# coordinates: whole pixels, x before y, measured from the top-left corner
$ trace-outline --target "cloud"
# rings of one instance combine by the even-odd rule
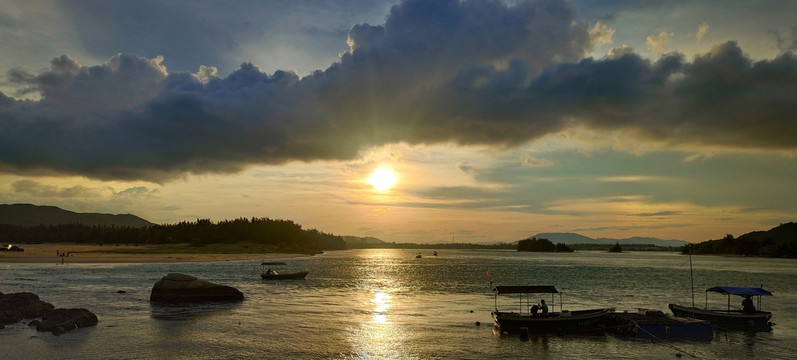
[[[225,77],[219,77],[216,69],[203,65],[196,73],[167,71],[168,58],[118,54],[99,65],[87,66],[66,55],[53,59],[48,70],[35,74],[15,71],[14,80],[42,94],[41,101],[17,100],[0,93],[0,171],[21,174],[49,172],[105,179],[169,181],[191,173],[197,174],[237,172],[253,164],[280,164],[292,161],[345,160],[356,158],[369,148],[394,143],[514,146],[576,126],[601,131],[622,130],[640,139],[666,144],[708,144],[738,148],[797,149],[797,138],[790,135],[797,119],[797,59],[788,52],[772,60],[751,61],[734,41],[723,44],[687,63],[682,55],[668,54],[655,61],[642,58],[629,48],[619,48],[604,59],[582,58],[595,45],[586,24],[578,22],[573,7],[559,0],[522,2],[512,6],[492,1],[406,1],[394,6],[382,25],[356,24],[349,33],[349,47],[332,66],[303,77],[291,71],[266,72],[249,62]]]
[[[791,34],[787,36],[782,35],[780,32],[773,30],[770,31],[770,34],[774,37],[776,44],[778,48],[782,53],[789,52],[797,50],[797,26],[793,26],[791,29]]]
[[[136,186],[138,187],[133,187],[125,189],[121,191],[113,193],[115,196],[128,197],[132,198],[149,197],[159,193],[158,189],[151,190],[146,187],[142,186]]]
[[[524,154],[522,157],[522,164],[525,166],[529,166],[533,167],[540,166],[549,166],[554,164],[553,161],[547,159],[543,159],[537,158],[528,154]]]
[[[671,42],[671,37],[675,35],[672,33],[661,32],[661,33],[655,36],[646,36],[646,43],[649,51],[654,54],[658,56],[663,54],[669,51],[669,47]]]
[[[613,42],[612,38],[616,30],[608,28],[605,22],[599,20],[589,32],[590,37],[593,45],[596,46],[607,44],[611,44]]]
[[[628,216],[643,217],[653,217],[666,216],[670,216],[677,215],[681,213],[680,211],[659,211],[661,212],[649,213],[639,213],[631,214]]]
[[[696,34],[696,40],[701,41],[709,29],[709,26],[705,21],[698,26],[698,30]]]
[[[45,185],[32,180],[20,180],[11,184],[13,192],[20,194],[51,198],[76,198],[99,197],[101,192],[97,189],[88,188],[80,185],[63,188],[51,185]]]

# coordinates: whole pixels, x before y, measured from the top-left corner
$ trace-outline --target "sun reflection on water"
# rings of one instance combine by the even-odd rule
[[[391,306],[390,301],[393,297],[384,292],[378,292],[374,294],[374,298],[370,301],[374,304],[373,315],[373,322],[383,324],[388,324],[389,322],[387,319],[386,310]]]
[[[359,288],[361,292],[360,302],[363,317],[359,320],[359,326],[351,331],[350,338],[356,358],[407,358],[404,348],[408,335],[402,321],[400,297],[394,295],[401,292],[403,280],[400,275],[401,264],[389,250],[387,253],[377,252],[372,253],[358,266]]]

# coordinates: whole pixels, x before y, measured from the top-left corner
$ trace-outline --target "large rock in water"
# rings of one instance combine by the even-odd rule
[[[37,331],[46,331],[51,332],[56,335],[79,328],[96,325],[99,322],[97,316],[89,310],[76,308],[78,309],[57,309],[50,311],[43,316],[42,320],[37,326]]]
[[[202,280],[200,280],[193,276],[176,273],[170,273],[159,280],[152,288],[150,300],[156,302],[180,303],[185,302],[239,301],[244,299],[243,293],[233,287],[216,284]]]
[[[5,324],[12,324],[20,321],[23,319],[31,319],[40,317],[54,308],[52,304],[40,300],[37,294],[26,292],[20,293],[0,294],[0,325]]]

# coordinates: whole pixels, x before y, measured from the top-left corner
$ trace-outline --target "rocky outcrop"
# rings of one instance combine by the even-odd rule
[[[37,294],[26,292],[20,293],[0,294],[0,325],[5,324],[12,324],[20,321],[24,319],[31,319],[41,317],[55,307],[51,304],[40,300]]]
[[[176,273],[170,273],[159,280],[152,288],[150,300],[154,302],[179,303],[190,302],[238,301],[245,299],[242,292],[232,287],[216,284],[202,280],[200,280],[193,276]]]
[[[16,323],[24,319],[32,319],[41,317],[42,321],[34,320],[29,323],[30,326],[36,326],[38,331],[43,331],[52,332],[57,335],[77,328],[95,325],[99,322],[95,314],[85,309],[54,309],[53,305],[49,303],[41,301],[37,295],[29,292],[20,293],[4,294],[0,293],[0,325]]]
[[[97,315],[85,309],[77,308],[75,309],[57,309],[50,311],[43,316],[41,321],[37,326],[37,331],[42,331],[51,332],[56,335],[79,328],[96,325],[98,321]]]

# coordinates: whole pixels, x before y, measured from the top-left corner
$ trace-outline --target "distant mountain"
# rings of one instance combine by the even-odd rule
[[[6,224],[28,226],[50,225],[73,224],[77,223],[89,226],[108,226],[131,227],[146,227],[154,224],[139,217],[129,214],[116,215],[112,214],[88,213],[78,213],[66,210],[53,206],[40,206],[29,204],[0,204],[0,224]]]
[[[531,237],[541,239],[547,239],[554,243],[575,244],[588,244],[603,243],[591,238],[575,233],[540,233]]]
[[[369,245],[380,244],[384,244],[385,242],[377,238],[373,237],[368,237],[346,236],[342,236],[348,247],[357,246]]]
[[[614,245],[616,242],[622,245],[627,244],[649,244],[659,246],[669,246],[676,247],[686,245],[688,242],[681,240],[666,240],[648,237],[634,237],[622,239],[606,238],[601,238],[595,239],[575,233],[540,233],[533,236],[538,239],[547,239],[554,243],[563,243],[568,245],[579,244],[597,244]]]

